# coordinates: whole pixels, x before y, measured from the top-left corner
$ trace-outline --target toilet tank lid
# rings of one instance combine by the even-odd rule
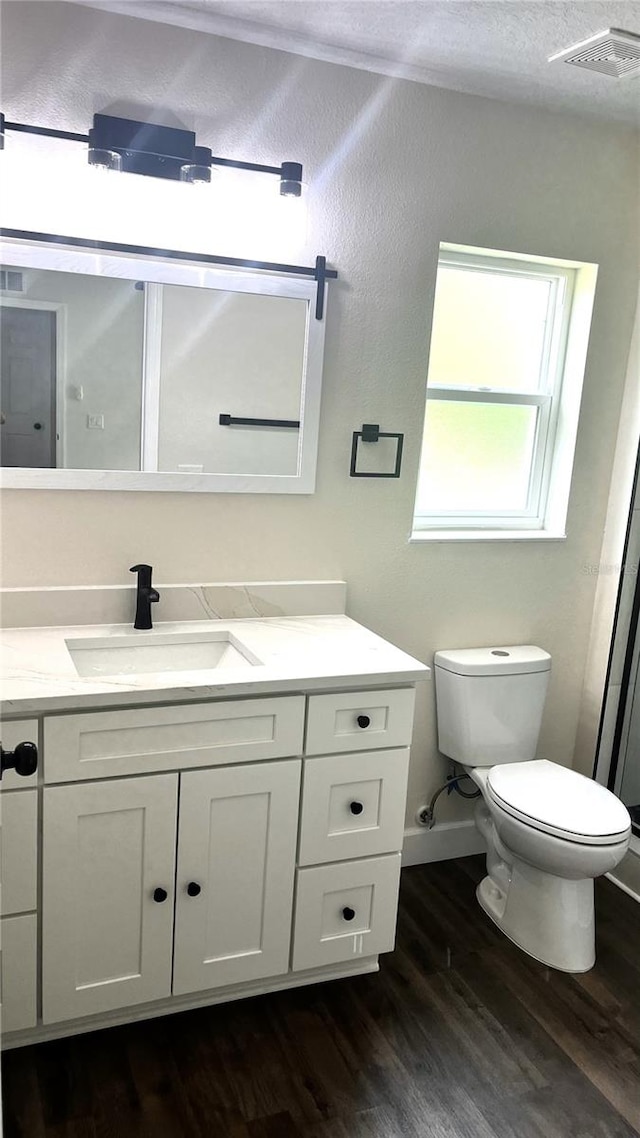
[[[548,671],[551,667],[551,657],[544,649],[530,645],[520,645],[437,651],[434,656],[434,666],[465,676],[483,676],[532,673]]]

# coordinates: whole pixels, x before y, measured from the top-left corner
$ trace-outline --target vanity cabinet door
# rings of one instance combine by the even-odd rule
[[[3,918],[0,922],[0,1026],[3,1033],[28,1029],[36,1026],[37,1018],[37,917],[35,913]]]
[[[288,971],[301,765],[299,760],[286,761],[185,773],[181,777],[177,875],[176,880],[176,917],[173,991],[176,995],[283,974]]]
[[[0,801],[0,908],[3,916],[34,910],[37,906],[37,790],[4,793]]]
[[[43,1022],[47,1024],[124,1007],[170,996],[175,847],[178,776],[174,774],[44,788],[43,877]]]

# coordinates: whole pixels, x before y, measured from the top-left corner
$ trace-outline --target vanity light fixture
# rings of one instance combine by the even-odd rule
[[[303,188],[303,168],[299,162],[284,162],[278,167],[213,156],[210,148],[197,145],[194,132],[183,129],[102,114],[95,114],[92,128],[85,134],[14,122],[7,122],[0,114],[0,150],[4,144],[4,131],[9,130],[88,144],[88,161],[91,166],[110,171],[127,172],[180,181],[192,184],[210,183],[213,167],[226,167],[278,176],[281,196],[300,198]]]

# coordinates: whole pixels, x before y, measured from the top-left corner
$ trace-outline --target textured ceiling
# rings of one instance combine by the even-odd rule
[[[617,27],[640,34],[640,0],[467,0],[83,0],[93,6],[190,27],[252,43],[256,43],[312,57],[472,93],[508,99],[635,123],[640,122],[640,79],[615,79],[559,63],[549,64],[546,57],[606,28]]]

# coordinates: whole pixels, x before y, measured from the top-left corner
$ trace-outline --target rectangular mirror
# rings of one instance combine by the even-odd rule
[[[222,269],[188,261],[3,239],[0,245],[0,480],[5,487],[309,493],[314,489],[325,321],[315,319],[316,282],[289,276]]]

